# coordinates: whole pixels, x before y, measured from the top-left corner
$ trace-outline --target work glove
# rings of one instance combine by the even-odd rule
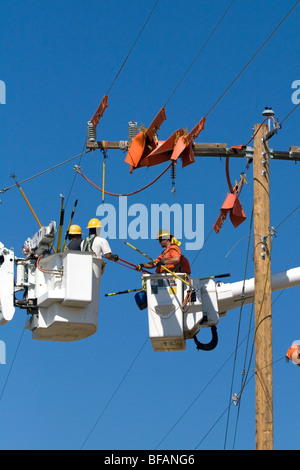
[[[161,260],[155,263],[157,264],[154,266],[159,267],[164,266],[164,262],[165,261]]]
[[[119,258],[118,255],[114,254],[116,255],[113,255],[113,261],[116,262],[120,259]]]
[[[137,265],[135,269],[139,271],[142,269],[143,269],[144,266],[142,262],[141,264]]]

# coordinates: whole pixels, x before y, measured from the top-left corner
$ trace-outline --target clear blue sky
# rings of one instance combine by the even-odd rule
[[[23,331],[27,313],[17,309],[14,319],[0,329],[0,339],[6,343],[7,365],[0,365],[0,449],[184,449],[255,449],[254,378],[245,388],[239,408],[231,405],[229,416],[226,410],[229,404],[240,310],[233,310],[219,321],[219,346],[212,352],[197,352],[193,341],[188,341],[186,352],[155,353],[149,340],[147,312],[138,310],[133,294],[105,297],[105,293],[141,287],[140,274],[109,262],[101,284],[98,331],[94,336],[76,343],[53,343],[32,340],[30,331]],[[154,0],[111,1],[3,0],[0,9],[0,79],[6,83],[6,104],[0,104],[1,166],[0,190],[12,185],[11,172],[22,180],[80,153],[85,146],[86,124],[109,89],[108,107],[98,126],[98,139],[117,141],[128,139],[128,122],[134,120],[147,127],[174,90],[229,5],[229,1],[160,0],[115,82],[116,75],[155,4]],[[167,119],[160,128],[159,139],[164,140],[177,128],[192,128],[208,111],[294,5],[294,1],[263,1],[236,0],[228,13],[166,106]],[[280,122],[293,108],[291,83],[300,79],[299,60],[299,31],[300,9],[299,5],[210,114],[197,142],[243,144],[251,138],[254,124],[261,123],[264,106],[272,106]],[[205,204],[204,230],[207,241],[202,250],[185,252],[192,264],[193,275],[202,277],[231,271],[230,282],[243,280],[253,197],[252,166],[247,172],[247,181],[240,198],[248,220],[235,230],[228,219],[218,235],[210,232],[228,191],[224,158],[198,158],[194,164],[182,169],[177,167],[176,194],[172,194],[169,172],[152,187],[128,199],[128,204]],[[67,221],[76,198],[78,203],[74,221],[84,228],[101,203],[101,194],[78,175],[74,181],[73,161],[22,185],[23,189],[42,223],[59,219],[60,193],[67,199],[66,215]],[[274,445],[276,449],[299,449],[298,427],[300,370],[283,359],[274,364]],[[20,256],[23,242],[39,229],[18,189],[14,188],[2,194],[0,241],[7,247],[14,247],[16,256]],[[293,288],[273,297],[273,361],[283,358],[292,341],[300,339],[299,288]],[[299,163],[271,161],[271,225],[278,226],[299,204]],[[106,190],[117,193],[128,193],[143,186],[155,178],[167,165],[137,170],[130,175],[124,152],[110,150],[106,170]],[[299,246],[300,210],[296,212],[278,228],[272,250],[272,272],[299,266]],[[286,121],[269,145],[276,150],[288,151],[291,145],[300,145],[298,108]],[[82,171],[101,187],[102,181],[102,154],[96,151],[81,158]],[[110,241],[113,252],[134,263],[146,261],[117,238]],[[246,340],[238,350],[232,392],[239,393],[245,354]],[[156,240],[132,240],[135,246],[154,257],[160,252]],[[249,305],[243,309],[239,337],[240,342],[247,336],[251,309]],[[232,180],[238,180],[246,162],[240,158],[229,163]],[[246,277],[253,277],[253,247],[251,243]],[[105,202],[118,206],[118,199],[106,195]],[[204,330],[199,337],[204,342],[210,338]]]

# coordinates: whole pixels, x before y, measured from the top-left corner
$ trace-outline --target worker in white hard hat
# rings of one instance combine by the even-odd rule
[[[99,237],[102,225],[99,219],[93,217],[89,222],[87,226],[89,230],[89,234],[81,243],[81,251],[88,251],[92,253],[99,258],[102,258],[102,256],[113,261],[118,261],[118,255],[114,255],[111,250],[110,246],[108,242],[105,238]]]
[[[68,237],[69,241],[66,245],[64,251],[70,250],[74,250],[79,251],[81,250],[82,234],[82,230],[80,226],[75,224],[71,225],[68,233]]]
[[[191,272],[190,266],[188,260],[183,256],[179,247],[181,243],[173,235],[170,231],[165,229],[161,229],[158,233],[156,238],[159,242],[163,250],[159,256],[154,262],[144,263],[140,264],[135,268],[139,270],[143,268],[149,269],[156,268],[156,273],[162,273],[166,271],[161,266],[166,266],[170,270],[174,272],[178,272],[185,273],[189,275]]]

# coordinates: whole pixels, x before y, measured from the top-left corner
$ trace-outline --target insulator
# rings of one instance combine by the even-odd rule
[[[176,174],[176,166],[174,162],[172,162],[171,171],[171,176],[172,180],[175,180]]]
[[[171,175],[172,185],[171,192],[174,193],[176,192],[175,186],[176,170],[176,166],[175,162],[172,162],[171,169]]]
[[[93,125],[91,121],[88,121],[87,126],[88,124],[87,131],[87,140],[92,142],[96,141],[96,129]]]
[[[266,117],[274,116],[275,114],[275,113],[271,107],[265,107],[264,111],[262,113],[263,116]]]
[[[137,122],[131,121],[128,123],[129,129],[128,127],[129,136],[129,140],[132,141],[134,137],[138,134]]]

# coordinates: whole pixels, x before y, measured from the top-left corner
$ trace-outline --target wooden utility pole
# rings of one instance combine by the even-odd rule
[[[270,207],[269,188],[269,161],[268,142],[264,143],[263,139],[268,131],[268,126],[264,124],[256,124],[255,128],[253,164],[254,188],[254,203],[253,207],[254,219],[254,261],[255,283],[255,388],[256,410],[256,450],[273,450],[273,388],[272,345],[272,314],[271,281]]]

